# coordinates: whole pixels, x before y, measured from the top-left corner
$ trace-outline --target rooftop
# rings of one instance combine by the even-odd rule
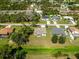
[[[79,32],[79,28],[78,30],[76,27],[71,27],[69,28],[71,32],[75,31]]]
[[[44,34],[46,34],[46,28],[36,28],[34,32],[34,35],[41,36]]]
[[[53,15],[52,20],[60,20],[60,16],[54,16]]]
[[[43,18],[48,19],[50,17],[46,15],[44,16],[43,17]]]
[[[12,33],[13,29],[11,28],[6,27],[0,30],[0,34],[5,34],[5,35],[9,33],[9,34]]]
[[[53,28],[52,30],[53,34],[60,35],[64,35],[65,36],[66,35],[64,31],[64,29],[60,28]]]

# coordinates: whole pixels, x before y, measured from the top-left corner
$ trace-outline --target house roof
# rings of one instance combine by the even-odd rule
[[[46,15],[42,17],[45,19],[48,19],[50,17]]]
[[[79,28],[78,30],[76,27],[71,27],[69,28],[71,32],[77,31],[78,32],[79,32]]]
[[[66,35],[64,31],[64,29],[60,28],[53,28],[52,31],[53,34],[60,35],[64,35],[65,36]]]
[[[35,35],[41,35],[46,33],[46,28],[36,28],[34,32]]]
[[[73,17],[69,16],[64,16],[65,19],[73,19]]]
[[[60,16],[54,16],[53,15],[52,20],[60,20]]]
[[[12,33],[13,29],[11,28],[4,28],[0,30],[0,34],[5,34]]]

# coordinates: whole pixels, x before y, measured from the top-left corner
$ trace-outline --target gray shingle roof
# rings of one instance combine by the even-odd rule
[[[54,16],[53,15],[52,20],[60,20],[60,17],[58,16]]]
[[[64,29],[60,28],[53,28],[52,31],[53,34],[60,35],[64,35],[65,36],[66,35],[64,31]]]

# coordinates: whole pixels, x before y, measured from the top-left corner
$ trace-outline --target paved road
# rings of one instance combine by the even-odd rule
[[[32,12],[32,10],[3,10],[1,11],[0,9],[0,14],[3,14],[1,13],[5,14],[6,13],[11,14],[15,14],[16,13],[17,14],[23,12],[25,13]]]
[[[0,23],[0,25],[6,26],[7,25],[18,26],[23,26],[23,24],[14,24],[10,23],[12,24],[8,23],[10,24],[6,23]],[[60,26],[66,26],[64,25],[71,26],[75,26],[75,24],[57,24]],[[56,24],[46,24],[49,26],[56,26]],[[32,24],[25,24],[26,26],[30,26]],[[35,24],[38,25],[47,25],[45,24]]]

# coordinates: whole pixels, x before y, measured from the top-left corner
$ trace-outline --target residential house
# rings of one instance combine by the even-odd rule
[[[42,20],[47,21],[49,20],[49,16],[48,15],[44,15],[46,16],[43,16]]]
[[[55,21],[57,21],[63,18],[59,15],[55,15],[51,17],[52,22],[54,20]]]
[[[79,37],[79,29],[78,29],[75,27],[69,27],[70,32],[71,32],[74,37]]]
[[[69,11],[70,13],[69,7],[68,9],[68,5],[63,3],[62,5],[61,3],[60,11],[59,9],[60,14],[66,15]]]
[[[52,30],[52,34],[55,35],[66,36],[65,32],[63,28],[53,28]]]
[[[10,35],[13,31],[13,29],[8,27],[6,27],[0,30],[0,38],[4,38],[9,36],[7,35]]]
[[[38,37],[45,36],[46,36],[46,28],[36,28],[34,31],[34,35]]]
[[[69,16],[63,16],[64,19],[68,19],[73,20],[73,17]]]

